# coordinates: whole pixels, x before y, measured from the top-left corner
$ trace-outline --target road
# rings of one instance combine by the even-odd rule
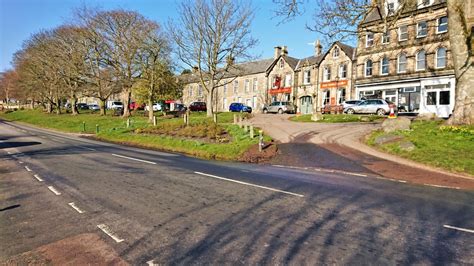
[[[113,263],[148,264],[433,264],[474,264],[474,192],[406,184],[359,173],[303,170],[272,166],[200,160],[177,154],[146,150],[101,142],[0,121],[0,262],[27,251],[42,250],[44,256],[52,256],[44,247],[56,247],[56,253],[66,253],[65,262],[80,258],[80,248],[94,250]],[[67,244],[68,239],[76,244]]]

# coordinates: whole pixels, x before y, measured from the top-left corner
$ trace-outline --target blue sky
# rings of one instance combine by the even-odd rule
[[[99,7],[103,9],[111,9],[120,8],[137,11],[148,18],[164,24],[171,18],[177,17],[177,0],[54,0],[0,0],[0,41],[1,59],[0,71],[4,71],[12,67],[11,62],[13,54],[20,49],[23,41],[42,29],[51,29],[65,22],[71,21],[73,9],[86,5],[88,7]],[[260,42],[251,53],[258,57],[267,58],[273,57],[273,47],[277,45],[288,45],[289,55],[298,58],[306,57],[313,54],[314,48],[308,44],[318,38],[317,34],[305,29],[305,22],[311,22],[312,18],[309,5],[307,8],[309,12],[289,22],[277,25],[280,20],[276,18],[273,11],[275,7],[271,0],[254,0],[252,3],[256,11],[251,33]]]

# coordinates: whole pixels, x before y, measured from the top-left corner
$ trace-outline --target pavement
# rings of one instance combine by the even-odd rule
[[[331,171],[229,162],[208,161],[171,153],[147,150],[100,142],[28,126],[0,121],[0,264],[123,264],[146,265],[165,264],[382,264],[473,264],[474,204],[474,192],[400,183],[374,176],[342,171]]]
[[[474,177],[466,174],[458,174],[419,163],[382,152],[365,145],[362,141],[369,133],[381,127],[380,123],[313,123],[293,122],[288,119],[293,115],[256,114],[250,121],[253,125],[261,128],[269,135],[279,143],[280,152],[270,163],[284,166],[306,168],[314,168],[320,170],[350,171],[358,173],[374,174],[384,178],[419,184],[446,187],[457,189],[465,189],[474,190]]]

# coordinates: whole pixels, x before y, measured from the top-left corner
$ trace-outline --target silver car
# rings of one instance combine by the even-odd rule
[[[355,106],[362,102],[364,100],[347,100],[342,103],[343,109],[345,109],[349,107]]]
[[[362,113],[365,114],[376,114],[381,116],[386,114],[390,112],[390,108],[393,104],[382,99],[370,99],[361,102],[357,105],[348,107],[344,109],[344,112],[348,114]]]
[[[281,114],[286,113],[294,113],[295,111],[294,105],[290,102],[283,102],[277,101],[279,102],[273,102],[269,105],[264,107],[263,109],[263,113],[277,113]]]

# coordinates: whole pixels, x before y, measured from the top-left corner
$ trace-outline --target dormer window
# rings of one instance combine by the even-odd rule
[[[370,47],[373,46],[374,40],[374,34],[372,33],[367,33],[366,36],[366,47]]]
[[[386,14],[391,15],[395,14],[399,7],[399,1],[397,0],[387,0],[385,3],[385,10]]]
[[[418,0],[418,8],[423,8],[429,6],[433,4],[433,0]]]
[[[339,57],[339,48],[337,47],[335,47],[333,51],[333,58],[335,58]]]

